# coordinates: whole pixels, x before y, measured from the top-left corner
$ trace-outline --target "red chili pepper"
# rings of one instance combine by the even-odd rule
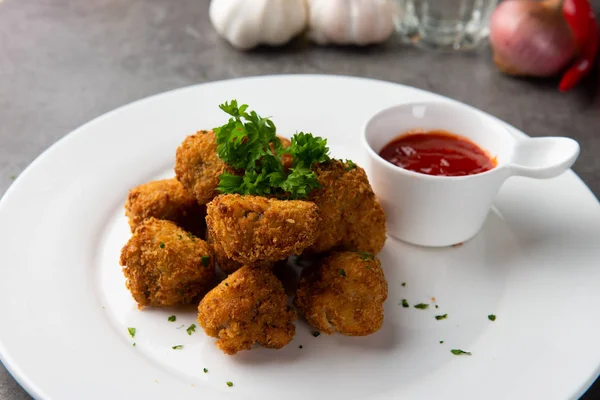
[[[594,12],[588,0],[565,0],[563,7],[563,14],[573,34],[577,49],[579,50],[579,54],[572,65],[566,70],[561,79],[559,86],[560,92],[566,92],[575,86],[592,68],[598,51],[600,34]]]

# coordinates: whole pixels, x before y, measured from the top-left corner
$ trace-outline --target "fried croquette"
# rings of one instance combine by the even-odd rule
[[[315,204],[307,201],[270,199],[264,197],[245,195],[229,194],[218,196],[207,205],[207,215],[206,219],[209,232],[214,241],[219,243],[227,257],[243,264],[254,265],[260,263],[275,262],[300,253],[314,242],[319,224],[318,210]]]
[[[292,167],[293,163],[293,159],[292,155],[288,153],[284,153],[281,158],[281,161],[285,170],[287,170]],[[283,148],[287,148],[291,146],[291,141],[288,139],[284,137],[280,136],[278,136],[281,142]]]
[[[212,244],[215,257],[216,265],[225,273],[229,275],[237,270],[244,265],[228,257],[227,256],[219,242],[214,241],[210,234],[207,234],[207,241],[211,246]],[[265,266],[271,268],[274,266],[274,262],[260,262],[251,266]]]
[[[176,178],[152,181],[136,187],[130,191],[125,206],[126,213],[132,233],[145,220],[151,217],[163,220],[169,220],[200,237],[204,236],[206,228],[205,220],[206,212],[205,206],[200,206],[194,197],[188,193]]]
[[[139,308],[146,306],[161,307],[167,307],[191,304],[195,302],[213,286],[215,275],[214,255],[211,247],[204,241],[188,233],[170,221],[156,219],[151,217],[138,226],[133,235],[121,251],[120,263],[123,267],[127,287],[138,304]]]
[[[287,297],[281,283],[268,268],[244,266],[229,276],[203,298],[198,307],[198,322],[208,336],[219,338],[216,343],[217,347],[227,354],[232,355],[242,350],[249,350],[255,342],[267,348],[280,349],[291,341],[295,333],[295,327],[293,322],[296,318],[296,313],[291,307],[287,306]]]
[[[308,249],[306,253],[322,253],[335,249],[366,251],[375,254],[379,253],[383,247],[386,238],[385,215],[372,189],[365,171],[353,163],[331,160],[325,163],[316,165],[314,170],[322,187],[312,191],[309,197],[318,207],[321,220],[318,237],[313,245]]]
[[[345,251],[332,253],[313,266],[306,268],[302,273],[295,297],[294,304],[304,316],[310,325],[322,332],[332,334],[336,332],[349,336],[363,336],[371,334],[379,330],[382,325],[384,317],[383,305],[387,297],[388,286],[378,259],[370,253],[349,252]]]
[[[217,194],[216,189],[219,183],[221,173],[227,172],[234,173],[217,155],[217,145],[214,132],[210,131],[200,131],[195,134],[188,136],[178,148],[176,152],[176,160],[175,171],[177,179],[179,180],[187,191],[195,197],[199,204],[205,204],[212,200]]]

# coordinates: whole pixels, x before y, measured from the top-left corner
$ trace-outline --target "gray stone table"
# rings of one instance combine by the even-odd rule
[[[554,80],[533,81],[508,78],[497,72],[490,60],[490,51],[486,48],[471,54],[433,54],[402,46],[394,39],[383,45],[360,50],[316,47],[299,40],[284,48],[259,50],[248,53],[235,51],[217,37],[210,24],[207,14],[209,0],[8,0],[0,5],[0,194],[4,193],[15,177],[37,156],[63,135],[89,120],[112,109],[137,99],[167,90],[208,81],[263,74],[310,73],[355,75],[403,83],[451,97],[475,106],[505,120],[532,135],[565,135],[577,139],[582,144],[582,153],[574,169],[598,196],[600,192],[600,83],[598,71],[579,88],[567,94],[559,94]],[[30,398],[0,365],[0,399],[19,400]],[[600,385],[596,384],[584,398],[600,398]],[[594,0],[596,9],[600,9],[600,0]]]

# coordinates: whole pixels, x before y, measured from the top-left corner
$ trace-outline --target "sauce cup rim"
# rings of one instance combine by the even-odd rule
[[[370,144],[367,135],[369,125],[377,118],[397,108],[423,105],[426,106],[439,106],[453,108],[479,117],[483,123],[488,124],[484,115],[477,115],[477,112],[466,107],[441,101],[421,101],[419,102],[409,102],[396,104],[381,110],[369,117],[363,125],[362,133],[361,137],[362,145],[367,148],[369,156],[386,167],[390,172],[403,174],[410,177],[427,180],[450,181],[463,181],[463,180],[484,178],[488,176],[497,174],[511,165],[508,163],[498,163],[491,169],[480,173],[474,174],[457,176],[431,175],[413,171],[400,167],[386,160],[377,153]],[[516,139],[505,126],[493,126],[491,123],[490,130],[495,133],[501,128],[505,136],[510,137],[516,142]],[[480,144],[468,138],[467,139],[481,148]],[[461,137],[466,137],[454,132],[448,132]],[[443,126],[438,130],[445,130]]]

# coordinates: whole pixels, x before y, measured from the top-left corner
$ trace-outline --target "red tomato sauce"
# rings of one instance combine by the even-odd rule
[[[493,169],[496,165],[496,160],[491,158],[487,153],[470,140],[442,130],[433,130],[426,132],[417,132],[404,134],[387,144],[379,153],[382,158],[395,165],[408,170],[429,175],[446,176],[461,176],[478,174]]]

